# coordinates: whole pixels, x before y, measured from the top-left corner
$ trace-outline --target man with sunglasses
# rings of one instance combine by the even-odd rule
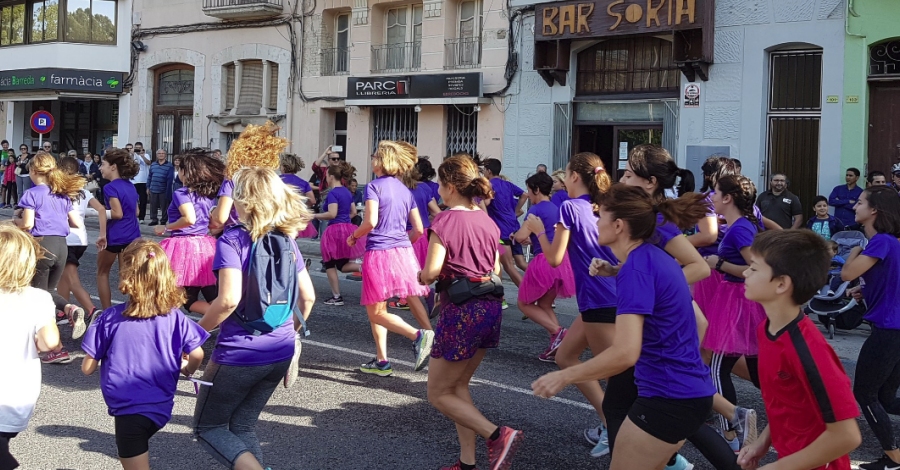
[[[318,178],[319,184],[319,190],[320,192],[327,189],[326,176],[328,166],[336,165],[342,159],[338,153],[332,151],[332,146],[329,146],[316,162],[312,164],[312,170],[314,175]],[[322,201],[322,198],[317,199]]]

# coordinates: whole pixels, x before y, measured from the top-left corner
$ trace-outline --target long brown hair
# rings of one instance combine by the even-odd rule
[[[708,209],[704,195],[700,193],[690,193],[676,199],[667,199],[655,205],[652,198],[643,188],[616,183],[608,191],[603,193],[597,200],[597,204],[603,209],[611,213],[615,219],[621,219],[628,223],[631,238],[637,240],[648,240],[655,234],[657,223],[657,213],[662,214],[664,219],[671,222],[684,229],[692,226],[705,217]]]
[[[641,144],[631,150],[628,157],[628,161],[634,174],[649,181],[651,177],[656,179],[656,186],[653,196],[654,200],[660,202],[666,199],[665,190],[674,188],[679,176],[682,180],[677,190],[678,196],[694,191],[694,174],[688,170],[680,169],[668,151],[660,146],[649,144]]]
[[[110,165],[115,165],[121,179],[129,180],[138,174],[140,168],[138,164],[127,150],[116,148],[109,148],[104,154],[103,159]]]
[[[122,251],[119,288],[129,298],[123,316],[143,319],[166,315],[186,302],[185,291],[177,285],[177,280],[164,250],[154,240],[136,239]]]
[[[469,155],[457,155],[444,160],[438,169],[438,176],[441,183],[445,186],[453,187],[461,196],[471,199],[478,197],[486,199],[490,199],[494,197],[494,193],[491,185],[488,179],[480,175],[477,165]]]
[[[582,152],[574,155],[570,160],[568,166],[569,171],[577,173],[585,183],[592,202],[596,203],[601,194],[607,191],[613,183],[604,167],[603,163],[600,157],[593,153],[587,152]]]
[[[69,174],[60,169],[57,165],[56,160],[50,153],[39,152],[28,164],[31,173],[45,177],[51,193],[67,197],[74,201],[79,197],[86,182],[85,178],[77,174]]]
[[[192,149],[181,156],[181,168],[179,176],[183,183],[190,191],[211,199],[216,199],[225,177],[225,164],[206,149]]]
[[[753,182],[747,177],[740,175],[728,175],[721,178],[717,181],[716,186],[722,197],[727,195],[732,197],[735,205],[740,211],[742,215],[748,219],[758,229],[759,221],[754,213],[754,206],[757,195],[757,191]]]

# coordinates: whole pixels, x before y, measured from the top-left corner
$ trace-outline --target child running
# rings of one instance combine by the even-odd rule
[[[341,161],[328,166],[326,172],[326,178],[330,189],[323,203],[324,211],[314,215],[315,219],[329,221],[321,237],[321,245],[322,261],[332,293],[331,297],[323,302],[327,305],[341,306],[345,304],[341,293],[338,272],[347,273],[360,272],[360,264],[356,261],[362,257],[366,245],[364,240],[361,244],[348,245],[347,240],[358,227],[350,222],[356,215],[356,208],[353,203],[353,196],[349,190],[343,186],[342,181],[352,179],[355,174],[356,169],[347,162]]]
[[[205,355],[201,347],[210,335],[179,310],[185,299],[183,291],[177,286],[175,275],[163,250],[155,241],[141,240],[131,244],[121,253],[120,272],[120,288],[127,297],[126,302],[105,310],[94,319],[82,343],[85,354],[82,364],[83,374],[90,375],[101,367],[101,390],[110,415],[115,419],[115,438],[120,462],[125,470],[142,470],[150,468],[149,439],[171,419],[179,372],[189,378],[199,367]]]
[[[307,181],[295,175],[305,167],[304,162],[298,156],[291,154],[285,154],[281,156],[280,168],[281,172],[280,177],[284,183],[295,188],[298,193],[306,197],[307,203],[310,208],[316,206],[316,198],[311,186]],[[312,239],[318,237],[318,232],[313,224],[309,224],[306,229],[298,235],[298,238],[308,238]]]
[[[550,267],[560,267],[567,254],[570,259],[575,282],[577,304],[580,314],[570,326],[556,353],[556,363],[563,369],[580,364],[580,356],[588,346],[596,357],[612,344],[615,331],[616,311],[615,279],[607,277],[590,276],[589,268],[594,258],[604,259],[611,265],[617,265],[618,261],[608,247],[601,247],[597,241],[597,218],[592,202],[610,187],[611,182],[598,155],[587,152],[575,154],[570,160],[566,169],[566,186],[570,199],[562,203],[558,224],[556,224],[552,242],[543,223],[539,217],[532,215],[525,222],[529,231],[535,233]],[[605,423],[602,407],[604,393],[597,380],[575,384],[594,408],[603,423]],[[609,453],[608,435],[604,424],[597,428],[585,430],[585,438],[594,445],[590,455],[599,457]]]
[[[815,197],[814,209],[816,215],[807,221],[806,227],[828,240],[836,233],[845,230],[844,224],[837,218],[829,214],[828,198],[820,195]]]
[[[450,284],[474,278],[499,281],[500,270],[497,246],[499,230],[489,217],[473,203],[473,198],[490,198],[493,192],[487,179],[479,176],[477,166],[469,157],[455,156],[444,161],[438,169],[440,196],[449,209],[436,216],[429,232],[429,246],[425,266],[417,275],[422,286],[438,281],[440,300],[440,317],[436,326],[428,377],[428,400],[440,412],[455,422],[460,446],[460,454],[457,463],[441,470],[475,470],[476,435],[481,435],[487,442],[491,470],[510,468],[513,455],[524,437],[521,431],[493,424],[475,408],[469,389],[469,382],[489,349],[498,347],[502,320],[501,295],[495,292],[463,299],[452,299],[447,289]]]
[[[203,149],[194,149],[183,155],[180,177],[184,186],[173,193],[172,201],[168,209],[167,224],[155,227],[156,235],[161,236],[170,231],[171,236],[160,242],[170,261],[176,276],[177,285],[185,289],[186,297],[185,310],[204,315],[217,294],[216,281],[212,266],[216,248],[216,240],[207,234],[210,214],[216,197],[224,179],[225,164]],[[204,300],[198,300],[202,292]]]
[[[869,425],[884,451],[884,455],[874,462],[859,465],[862,470],[878,470],[900,468],[900,455],[889,414],[900,414],[900,402],[896,399],[900,378],[900,304],[896,298],[900,287],[900,200],[894,190],[885,186],[872,186],[862,192],[855,206],[856,222],[863,226],[869,241],[865,249],[857,247],[851,251],[841,271],[842,280],[849,281],[862,277],[863,287],[854,289],[856,297],[864,298],[868,309],[864,319],[870,322],[872,331],[860,349],[855,371],[853,390],[856,399]]]
[[[56,321],[54,302],[49,292],[29,286],[36,272],[37,252],[41,249],[35,239],[7,222],[0,225],[0,304],[4,306],[0,311],[0,374],[6,384],[0,398],[0,469],[16,469],[19,464],[10,452],[10,440],[25,431],[32,416],[41,390],[42,372],[38,353],[62,350]]]
[[[751,247],[749,268],[744,272],[746,297],[763,305],[767,318],[757,329],[759,348],[759,374],[761,389],[769,423],[756,442],[741,450],[738,461],[744,470],[756,469],[772,445],[778,452],[778,468],[829,470],[850,470],[849,453],[861,443],[860,431],[856,421],[859,413],[852,396],[850,382],[839,359],[812,321],[803,313],[802,306],[827,282],[830,257],[823,239],[806,230],[767,231],[755,238]],[[880,470],[896,465],[890,461],[876,467]]]
[[[417,149],[406,142],[381,141],[371,159],[375,179],[366,185],[366,203],[363,223],[346,241],[352,247],[364,236],[368,236],[365,243],[366,250],[362,268],[362,283],[361,304],[365,305],[376,347],[376,358],[360,366],[361,372],[384,376],[392,375],[392,368],[387,356],[387,331],[400,334],[413,341],[416,372],[425,367],[431,351],[434,335],[427,314],[419,296],[427,295],[429,289],[418,284],[416,274],[419,270],[412,244],[423,232],[421,219],[411,192],[397,177],[412,170],[417,160]],[[386,301],[392,297],[407,298],[411,311],[422,329],[415,329],[398,316],[388,313]],[[412,233],[406,234],[407,220],[412,224]]]
[[[545,362],[555,362],[556,352],[566,334],[566,329],[560,326],[558,318],[553,307],[556,298],[571,298],[575,293],[575,281],[568,255],[564,255],[562,263],[557,267],[550,266],[542,250],[537,234],[530,232],[526,223],[514,236],[514,240],[518,245],[530,239],[534,257],[524,275],[518,294],[518,308],[527,317],[545,329],[549,335],[549,343],[546,349],[538,355],[538,359]],[[528,215],[534,215],[541,219],[544,227],[555,227],[559,221],[560,214],[559,207],[550,201],[549,195],[553,184],[553,178],[542,171],[526,179],[527,194],[530,205]],[[545,234],[551,244],[553,232]]]
[[[102,309],[108,309],[112,306],[109,274],[112,266],[118,259],[121,267],[120,253],[133,241],[141,237],[138,219],[138,205],[139,197],[134,185],[130,180],[139,172],[139,165],[127,150],[113,148],[106,150],[100,169],[103,178],[109,181],[102,190],[107,211],[107,245],[105,249],[98,252],[97,273],[98,294],[100,298]]]
[[[618,184],[599,196],[598,240],[600,244],[610,247],[621,265],[615,280],[617,293],[615,340],[612,346],[585,363],[543,376],[532,385],[535,395],[546,398],[554,396],[566,386],[618,375],[634,365],[634,378],[638,393],[616,438],[611,464],[611,470],[661,469],[680,448],[687,437],[693,435],[704,423],[711,408],[715,391],[707,367],[701,359],[694,310],[689,289],[677,261],[649,241],[657,233],[657,210],[666,219],[682,227],[696,221],[694,211],[704,212],[704,204],[699,199],[673,199],[654,204],[653,199],[642,189]],[[607,399],[617,398],[613,391],[608,391]]]
[[[494,198],[482,200],[488,214],[501,230],[500,244],[505,247],[501,252],[501,264],[504,270],[517,287],[522,283],[522,275],[518,270],[517,266],[524,268],[526,264],[522,244],[511,244],[511,238],[520,228],[518,219],[527,200],[523,189],[504,179],[500,175],[502,164],[498,159],[491,158],[483,161],[484,175],[490,180],[494,193]]]

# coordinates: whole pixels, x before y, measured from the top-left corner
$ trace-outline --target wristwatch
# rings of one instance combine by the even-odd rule
[[[722,269],[723,263],[724,265],[725,260],[724,258],[720,258],[716,264],[715,269],[716,271],[723,272]]]

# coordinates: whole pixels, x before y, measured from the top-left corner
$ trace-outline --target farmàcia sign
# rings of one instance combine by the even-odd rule
[[[0,93],[7,92],[40,90],[69,91],[97,93],[121,93],[123,90],[124,72],[119,72],[48,68],[38,69],[10,70],[0,71]]]

